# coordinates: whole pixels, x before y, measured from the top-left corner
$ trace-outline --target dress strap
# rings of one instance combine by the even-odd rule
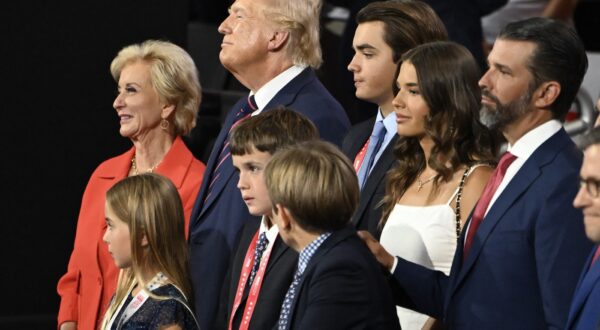
[[[446,204],[449,205],[454,199],[462,188],[467,177],[469,177],[474,170],[479,167],[484,166],[491,166],[487,163],[477,163],[467,168],[463,174],[463,177],[459,185],[449,199]]]
[[[447,204],[449,205],[456,196],[455,220],[456,226],[456,235],[458,241],[461,231],[461,227],[460,223],[461,217],[460,213],[462,192],[464,185],[466,180],[475,169],[481,166],[490,166],[486,163],[477,163],[465,169],[458,187],[451,197]]]

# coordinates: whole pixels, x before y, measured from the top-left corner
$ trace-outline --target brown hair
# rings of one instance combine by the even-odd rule
[[[318,139],[318,131],[315,125],[307,118],[303,115],[288,108],[281,107],[260,114],[244,120],[231,131],[229,140],[230,142],[230,150],[232,155],[244,155],[250,153],[254,149],[272,154],[279,149],[285,146],[307,140]]]
[[[368,22],[379,21],[384,24],[384,31],[383,38],[385,42],[392,50],[392,58],[395,63],[398,63],[405,52],[417,46],[428,42],[439,41],[446,41],[448,37],[444,24],[439,17],[429,5],[422,1],[410,0],[404,1],[380,1],[370,3],[359,11],[356,17],[357,24]],[[398,92],[397,86],[394,81],[393,86],[394,95]]]
[[[280,204],[288,209],[301,228],[312,233],[319,233],[341,229],[348,223],[357,206],[359,195],[358,181],[355,171],[347,157],[341,153],[338,148],[328,142],[312,140],[280,150],[273,157],[267,166],[265,172],[266,184],[273,206]]]
[[[417,74],[419,90],[429,110],[424,130],[434,143],[428,163],[439,174],[434,181],[434,188],[438,187],[441,181],[448,182],[460,167],[482,161],[492,162],[499,146],[494,134],[480,122],[479,115],[481,94],[478,84],[480,74],[477,62],[466,48],[453,42],[434,42],[415,47],[402,57],[402,61],[413,65]],[[395,204],[425,168],[425,156],[417,137],[402,137],[394,149],[399,164],[389,172],[387,178],[386,192],[383,202],[383,215],[380,225],[383,226]]]

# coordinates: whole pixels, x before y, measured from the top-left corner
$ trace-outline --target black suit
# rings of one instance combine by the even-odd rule
[[[393,150],[395,145],[399,138],[397,134],[393,138],[388,144],[375,164],[364,185],[363,189],[361,190],[359,204],[352,221],[356,228],[360,230],[367,230],[376,237],[379,237],[378,224],[382,215],[382,209],[379,205],[385,194],[386,174],[396,163],[396,159]],[[343,142],[342,151],[352,162],[360,150],[369,138],[373,129],[376,116],[369,119],[352,127]]]
[[[298,258],[298,253],[289,247],[277,236],[271,252],[256,305],[248,329],[269,329],[276,325],[285,295],[292,281]],[[252,221],[248,223],[243,227],[239,243],[235,252],[233,260],[224,283],[221,298],[215,329],[228,329],[237,288],[246,253],[254,236],[259,229],[259,222]],[[239,329],[248,296],[248,290],[246,290],[234,317],[232,329]]]
[[[358,236],[353,228],[347,227],[333,233],[317,250],[308,263],[296,291],[296,296],[291,306],[287,329],[384,329],[389,330],[400,329],[395,306],[392,300],[389,288],[379,265],[372,254]]]

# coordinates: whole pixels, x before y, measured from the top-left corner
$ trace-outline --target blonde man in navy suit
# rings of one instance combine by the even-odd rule
[[[304,115],[315,124],[322,139],[340,145],[350,125],[345,111],[320,82],[314,70],[318,68],[322,61],[319,39],[319,20],[322,0],[237,0],[229,7],[229,15],[221,24],[218,29],[223,36],[219,58],[222,64],[239,82],[250,90],[249,95],[240,99],[227,114],[208,161],[204,178],[190,220],[190,266],[196,313],[201,329],[211,329],[217,311],[219,294],[234,248],[236,237],[244,223],[258,219],[250,214],[236,187],[238,176],[234,170],[227,146],[229,132],[235,124],[250,113],[254,117],[279,106],[286,106]]]

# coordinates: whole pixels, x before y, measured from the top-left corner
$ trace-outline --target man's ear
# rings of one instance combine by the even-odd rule
[[[535,100],[534,104],[536,108],[545,109],[549,109],[556,100],[560,94],[561,90],[560,84],[556,81],[549,81],[541,84],[535,91],[533,96]]]
[[[268,43],[268,50],[271,51],[277,51],[282,49],[285,45],[286,44],[289,37],[289,32],[281,31],[275,31],[271,37],[271,38]]]

